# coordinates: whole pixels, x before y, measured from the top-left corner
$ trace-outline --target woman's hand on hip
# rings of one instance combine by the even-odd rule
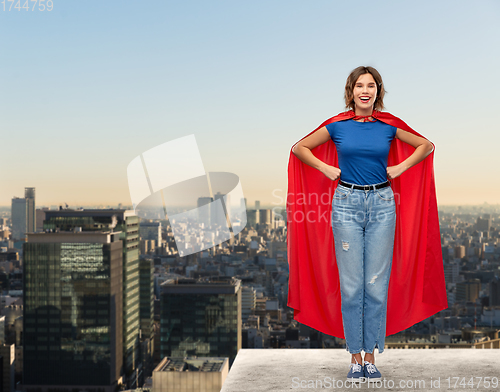
[[[327,165],[325,165],[321,168],[321,172],[327,177],[333,181],[337,180],[340,177],[341,171],[339,168],[333,166]]]
[[[387,178],[391,180],[395,178],[400,176],[405,170],[401,165],[395,165],[397,166],[393,166],[387,167]]]

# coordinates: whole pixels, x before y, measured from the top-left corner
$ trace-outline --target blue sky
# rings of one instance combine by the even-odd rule
[[[291,146],[327,118],[343,110],[343,89],[348,72],[360,65],[372,65],[381,72],[387,91],[386,110],[399,117],[436,145],[435,167],[438,204],[499,203],[499,171],[498,78],[495,66],[500,63],[498,22],[500,3],[496,1],[347,2],[343,1],[147,1],[53,0],[53,11],[48,11],[0,10],[0,127],[3,148],[0,157],[0,205],[9,205],[12,196],[22,196],[25,186],[36,186],[38,205],[130,203],[126,170],[128,163],[141,153],[161,143],[194,133],[207,171],[229,171],[238,175],[250,206],[258,199],[264,206],[284,201],[287,185],[287,165]]]

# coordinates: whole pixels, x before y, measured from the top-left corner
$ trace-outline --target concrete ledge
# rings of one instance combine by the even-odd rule
[[[377,384],[360,383],[359,387],[349,388],[345,387],[350,361],[350,354],[344,349],[243,349],[239,351],[220,392],[250,392],[333,389],[341,390],[408,391],[447,391],[468,390],[485,391],[500,390],[500,351],[496,349],[476,349],[392,350],[386,348],[382,355],[375,351],[375,363],[382,375],[382,381]],[[485,377],[490,377],[489,382],[496,377],[496,384],[485,385]]]

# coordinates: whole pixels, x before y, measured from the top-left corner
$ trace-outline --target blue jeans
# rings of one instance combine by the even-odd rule
[[[353,355],[360,352],[373,353],[376,346],[381,354],[384,350],[386,327],[387,297],[394,245],[396,218],[396,207],[394,193],[390,186],[379,189],[360,190],[338,184],[332,202],[332,227],[334,235],[336,259],[339,271],[343,322],[347,351]]]

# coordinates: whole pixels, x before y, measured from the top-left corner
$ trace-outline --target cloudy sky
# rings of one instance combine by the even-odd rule
[[[13,196],[23,196],[24,187],[37,187],[37,205],[80,204],[131,204],[127,180],[127,165],[140,154],[167,141],[194,134],[207,172],[223,171],[238,174],[250,208],[257,199],[265,206],[284,202],[287,185],[287,165],[291,146],[323,121],[343,110],[343,89],[348,72],[360,65],[372,65],[381,72],[387,91],[385,108],[435,144],[435,170],[439,205],[499,203],[500,126],[498,105],[500,78],[498,74],[500,33],[497,27],[500,16],[499,1],[356,1],[205,1],[52,0],[52,10],[40,10],[33,0],[27,10],[22,0],[17,10],[15,2],[0,5],[0,122],[2,148],[0,156],[0,206],[8,206]]]

